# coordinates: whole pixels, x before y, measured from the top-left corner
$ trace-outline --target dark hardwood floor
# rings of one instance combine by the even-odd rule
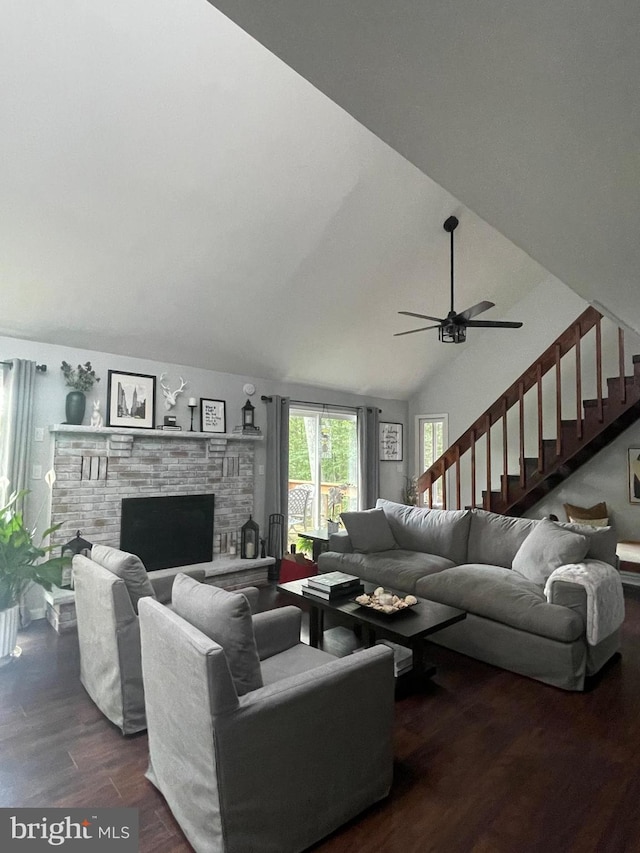
[[[314,847],[315,853],[499,853],[603,851],[609,853],[640,850],[640,590],[627,588],[622,657],[584,694],[566,693],[432,646],[439,669],[431,684],[420,693],[397,700],[395,729],[395,777],[391,796]],[[97,710],[80,685],[76,634],[59,636],[42,620],[20,634],[21,659],[0,671],[0,806],[130,806],[139,808],[142,853],[180,853],[191,850],[160,794],[145,778],[147,734],[124,738]],[[280,603],[273,588],[262,594],[264,607]],[[342,643],[345,635],[338,631],[333,642]]]

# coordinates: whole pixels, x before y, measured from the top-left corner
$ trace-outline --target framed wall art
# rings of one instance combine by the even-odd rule
[[[156,377],[148,375],[109,370],[108,375],[107,404],[107,425],[115,427],[130,427],[148,429],[153,429],[155,425],[156,383]]]
[[[631,503],[640,504],[640,448],[630,448],[628,451],[628,472],[629,494],[629,499]]]
[[[380,422],[379,427],[379,457],[380,461],[403,461],[403,425],[399,423]]]
[[[222,400],[204,398],[200,398],[200,426],[201,432],[214,433],[226,433],[226,402]]]

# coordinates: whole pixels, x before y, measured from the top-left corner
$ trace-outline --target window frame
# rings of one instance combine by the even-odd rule
[[[436,414],[419,414],[415,416],[415,436],[414,459],[414,469],[418,478],[424,471],[424,447],[423,440],[425,423],[443,423],[443,452],[449,447],[448,432],[448,413],[438,413]]]

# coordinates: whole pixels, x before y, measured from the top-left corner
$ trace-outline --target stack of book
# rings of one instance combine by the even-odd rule
[[[364,591],[364,586],[360,578],[338,571],[309,577],[302,589],[304,595],[330,600],[353,595],[358,595]]]
[[[262,435],[260,427],[250,426],[249,425],[245,426],[240,425],[233,428],[233,434],[247,435],[251,435],[256,436]]]

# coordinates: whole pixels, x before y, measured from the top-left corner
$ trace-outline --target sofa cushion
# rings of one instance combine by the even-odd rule
[[[542,519],[529,534],[520,547],[513,560],[512,569],[535,583],[544,584],[552,572],[561,565],[579,562],[585,558],[589,545],[588,537],[562,527],[549,519]]]
[[[397,545],[383,509],[370,509],[365,511],[355,512],[342,512],[341,516],[355,552],[368,553],[385,551],[395,549]]]
[[[614,566],[616,565],[616,558],[617,536],[615,529],[611,526],[601,527],[594,527],[589,524],[583,523],[574,523],[558,522],[558,525],[564,529],[572,531],[583,535],[587,538],[589,547],[587,552],[586,557],[590,559],[600,560]]]
[[[467,556],[460,563],[467,563],[495,565],[510,568],[516,553],[525,539],[537,524],[536,520],[511,517],[482,510],[474,509],[471,514]]]
[[[467,541],[471,516],[469,510],[439,510],[408,506],[379,498],[375,507],[383,509],[388,519],[393,536],[399,548],[408,551],[417,551],[446,558],[456,564],[465,563],[467,551]]]
[[[588,508],[574,505],[567,503],[563,504],[567,517],[567,521],[570,523],[582,524],[601,527],[608,526],[608,514],[606,502],[601,502]]]
[[[140,598],[147,596],[156,597],[154,589],[149,579],[144,565],[138,556],[105,545],[94,544],[91,551],[91,559],[101,566],[124,580],[134,610],[138,614],[138,602]]]
[[[249,603],[245,595],[198,582],[182,573],[177,573],[172,590],[172,604],[175,612],[223,648],[232,678],[239,696],[263,686],[262,676]]]
[[[414,593],[416,581],[428,574],[450,569],[455,564],[450,560],[436,555],[398,549],[371,554],[329,552],[319,555],[319,572],[340,571],[357,576],[369,582],[407,593]]]
[[[547,603],[541,587],[509,569],[483,564],[469,564],[452,568],[444,572],[420,579],[416,585],[416,595],[462,609],[470,613],[537,635],[564,642],[573,642],[584,635],[585,625],[579,614],[566,607]]]

